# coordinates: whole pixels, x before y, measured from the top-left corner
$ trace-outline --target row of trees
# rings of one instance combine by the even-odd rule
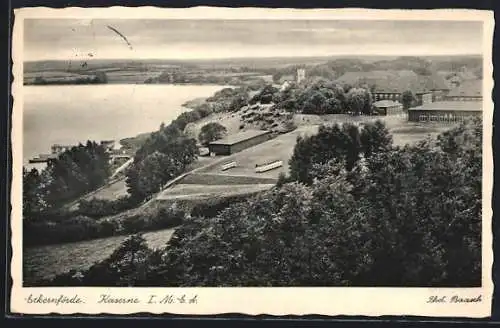
[[[273,75],[274,82],[279,83],[281,77],[288,75],[295,75],[298,68],[306,68],[308,77],[318,77],[333,80],[338,78],[348,72],[361,72],[387,70],[410,70],[420,75],[431,75],[433,71],[444,70],[455,70],[461,66],[454,65],[449,61],[434,63],[426,59],[417,57],[406,56],[388,60],[381,60],[373,62],[369,62],[360,59],[344,58],[335,59],[324,63],[313,65],[290,65],[282,68],[278,68],[263,70]],[[469,59],[467,63],[463,63],[459,65],[470,65],[470,67],[476,67],[475,63],[471,63]]]
[[[25,219],[35,219],[42,216],[46,213],[57,209],[62,205],[74,199],[103,185],[110,174],[109,156],[104,147],[94,142],[89,141],[84,145],[80,144],[62,153],[55,159],[49,161],[46,168],[40,172],[33,168],[30,172],[23,167],[23,215]]]
[[[356,125],[352,124],[347,124],[327,126],[320,126],[317,134],[306,137],[299,136],[295,145],[293,154],[290,160],[290,175],[292,180],[304,183],[311,183],[315,177],[314,166],[320,164],[324,164],[333,158],[344,161],[347,169],[351,171],[362,156],[365,160],[374,154],[386,151],[392,147],[392,137],[381,120],[376,122],[367,124],[361,129]]]
[[[197,160],[198,150],[195,140],[187,137],[182,131],[175,121],[168,126],[162,125],[159,130],[153,133],[136,153],[133,164],[128,168],[126,173],[127,177],[126,181],[129,193],[132,199],[137,200],[142,200],[155,193],[160,191],[163,185],[173,178],[184,172],[188,165]]]
[[[280,109],[296,113],[324,115],[325,114],[338,114],[350,112],[356,115],[365,114],[371,114],[372,110],[372,97],[367,88],[347,86],[341,86],[325,79],[315,79],[317,80],[308,81],[299,85],[293,84],[281,91],[269,84],[250,100],[250,104],[258,102],[263,103],[274,103]]]
[[[152,252],[140,236],[129,238],[113,256],[84,273],[82,278],[75,278],[69,274],[59,277],[50,284],[83,285],[172,286],[401,286],[478,287],[481,282],[481,162],[482,128],[480,120],[461,126],[441,135],[435,140],[427,139],[413,146],[394,147],[385,127],[381,123],[369,124],[361,129],[354,126],[323,128],[319,137],[308,137],[300,141],[319,151],[326,150],[326,145],[337,150],[310,159],[311,173],[303,183],[300,175],[293,174],[273,189],[248,200],[231,205],[213,218],[190,217],[175,233],[164,251]],[[357,152],[350,153],[346,144],[360,144]],[[132,261],[128,254],[143,254],[140,260]],[[291,164],[301,160],[307,156],[295,156]],[[295,154],[305,149],[298,144]],[[94,274],[99,266],[106,269]]]
[[[66,77],[54,78],[45,78],[41,76],[37,76],[32,83],[26,83],[24,84],[45,85],[56,85],[79,84],[104,84],[108,82],[107,73],[98,71],[91,75],[85,75],[83,74]]]

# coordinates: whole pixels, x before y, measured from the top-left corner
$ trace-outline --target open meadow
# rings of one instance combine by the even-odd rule
[[[113,252],[128,236],[118,236],[78,242],[55,245],[41,246],[26,248],[23,253],[24,258],[23,263],[24,284],[28,285],[34,281],[41,279],[46,279],[65,272],[70,269],[81,270],[87,269],[95,263],[103,260],[110,256]],[[151,248],[159,248],[165,246],[173,234],[174,229],[166,229],[145,233],[144,236]]]
[[[272,188],[275,184],[246,184],[224,185],[208,185],[186,184],[180,184],[165,190],[157,197],[157,200],[171,200],[194,199],[206,199],[214,197],[226,197],[238,195],[244,195],[249,193],[253,193],[266,190]]]

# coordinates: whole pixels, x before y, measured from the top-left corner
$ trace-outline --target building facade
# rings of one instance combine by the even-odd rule
[[[306,76],[305,73],[305,69],[301,68],[300,68],[298,69],[297,70],[297,83],[299,83],[304,80]]]
[[[482,104],[478,102],[467,102],[445,101],[440,102],[436,102],[429,104],[408,109],[408,120],[414,122],[447,122],[451,123],[458,122],[474,117],[482,117]]]
[[[59,154],[66,151],[72,149],[70,148],[74,147],[73,145],[69,145],[53,144],[51,147],[51,153],[54,154]]]
[[[451,101],[462,101],[460,102],[469,101],[482,101],[483,98],[482,93],[482,80],[477,79],[475,80],[466,80],[462,82],[459,86],[451,90],[446,96],[446,100]]]
[[[230,155],[269,140],[271,137],[270,131],[256,130],[248,130],[210,143],[208,147],[211,155]]]
[[[397,115],[402,113],[403,112],[403,108],[402,104],[396,101],[388,100],[381,100],[373,103],[374,110],[380,115]]]
[[[396,92],[384,92],[376,91],[371,94],[373,95],[372,96],[374,101],[388,100],[396,102],[401,102],[402,100],[402,93]],[[433,102],[434,97],[432,92],[424,92],[420,93],[416,93],[415,96],[417,103],[417,105],[420,105],[429,103]]]

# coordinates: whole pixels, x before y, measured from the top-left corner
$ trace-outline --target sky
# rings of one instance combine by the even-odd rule
[[[482,23],[471,21],[386,21],[313,20],[233,20],[115,19],[111,20],[99,19],[26,19],[24,27],[24,60],[29,61],[39,60],[98,59],[200,59],[264,57],[336,56],[341,55],[437,55],[482,54]],[[108,27],[114,28],[125,37],[131,46],[117,33]]]

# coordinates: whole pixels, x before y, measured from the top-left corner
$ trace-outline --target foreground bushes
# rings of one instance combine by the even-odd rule
[[[28,246],[72,242],[112,236],[119,233],[119,226],[116,222],[110,221],[100,221],[84,216],[79,215],[67,218],[58,222],[44,220],[38,221],[23,219],[23,238],[24,246]]]
[[[28,246],[74,242],[117,235],[137,233],[143,231],[151,231],[171,228],[180,225],[184,221],[185,214],[182,210],[168,209],[160,209],[156,212],[148,214],[135,215],[127,217],[119,223],[117,220],[97,220],[83,215],[70,216],[60,222],[23,220],[23,237],[24,245]]]
[[[151,214],[141,215],[136,215],[126,218],[122,223],[124,233],[137,233],[143,231],[148,231],[166,229],[175,227],[181,225],[186,215],[184,211],[179,209],[173,208],[161,208],[156,212]]]
[[[161,251],[154,251],[148,248],[145,239],[140,235],[134,235],[125,240],[122,244],[110,257],[103,261],[95,264],[86,270],[79,271],[75,270],[71,270],[66,273],[57,276],[51,280],[41,281],[36,284],[38,286],[114,286],[119,287],[140,286],[152,279],[157,280],[157,268],[161,261]]]
[[[209,199],[195,205],[189,213],[175,206],[168,208],[160,208],[152,212],[129,216],[120,221],[108,219],[100,219],[101,217],[121,212],[137,205],[131,206],[124,197],[114,201],[95,199],[84,202],[76,212],[54,212],[36,220],[26,218],[23,222],[23,239],[26,246],[73,242],[124,234],[131,234],[146,231],[151,231],[172,228],[182,224],[186,216],[198,216],[213,217],[232,204],[244,201],[250,197],[247,195]]]
[[[191,217],[200,217],[211,218],[217,215],[219,212],[233,204],[239,203],[247,200],[251,197],[248,195],[238,195],[236,196],[227,197],[219,198],[212,198],[197,204],[192,208],[191,213]]]
[[[81,215],[96,218],[117,214],[126,210],[133,208],[139,204],[130,197],[126,196],[123,196],[115,200],[99,199],[95,198],[88,200],[80,200],[77,212]]]

